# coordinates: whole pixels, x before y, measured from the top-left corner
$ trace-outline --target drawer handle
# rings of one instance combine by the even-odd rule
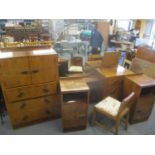
[[[29,117],[30,116],[26,115],[21,119],[24,121],[28,119]]]
[[[23,105],[20,106],[21,109],[24,109],[26,107],[26,103],[25,102],[21,104]]]
[[[51,114],[51,111],[47,110],[45,110],[46,115],[47,114]]]
[[[39,70],[32,70],[32,74],[33,72],[34,74],[39,72]]]
[[[86,115],[85,114],[81,114],[80,113],[79,118],[86,118]]]
[[[43,92],[45,92],[45,93],[50,91],[46,88],[43,88]]]
[[[22,71],[21,74],[28,74],[28,71]]]
[[[46,99],[43,100],[47,103],[50,103],[50,100]]]
[[[19,97],[21,97],[25,94],[22,92],[18,92],[20,93],[16,96]]]

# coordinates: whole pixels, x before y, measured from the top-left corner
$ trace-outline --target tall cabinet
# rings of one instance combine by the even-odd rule
[[[57,55],[53,49],[46,50],[29,51],[21,52],[0,52],[0,63],[1,83],[3,92],[8,113],[13,127],[17,127],[31,123],[36,121],[43,120],[49,118],[54,118],[60,116],[60,103],[58,91],[57,89],[59,80],[58,77],[58,60]]]
[[[130,113],[129,119],[130,123],[135,123],[144,121],[148,119],[152,111],[154,102],[155,102],[155,80],[143,74],[139,75],[137,75],[125,77],[124,81],[123,92],[124,97],[127,96],[133,91],[137,94],[136,95],[134,103],[131,108]]]

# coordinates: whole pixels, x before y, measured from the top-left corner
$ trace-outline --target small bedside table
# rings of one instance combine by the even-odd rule
[[[88,105],[89,101],[89,88],[84,80],[80,78],[65,78],[60,80],[61,99],[62,118],[63,130],[66,131],[82,129],[86,128],[87,124]]]

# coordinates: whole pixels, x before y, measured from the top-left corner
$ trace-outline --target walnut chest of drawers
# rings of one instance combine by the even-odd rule
[[[58,76],[58,60],[57,55],[53,49],[49,49],[45,50],[14,52],[0,52],[0,66],[1,80],[2,88],[8,113],[13,127],[17,127],[31,123],[35,121],[43,120],[49,118],[54,118],[60,116],[60,96],[57,89],[59,81]]]

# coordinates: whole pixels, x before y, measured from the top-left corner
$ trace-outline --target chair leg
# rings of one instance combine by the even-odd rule
[[[93,109],[93,114],[92,125],[95,125],[96,117],[96,111],[97,110]]]
[[[120,124],[120,120],[116,120],[115,129],[115,134],[118,135],[119,128]]]
[[[129,129],[128,128],[128,122],[129,114],[127,114],[125,122],[125,130]]]
[[[1,120],[1,124],[4,124],[3,116],[4,115],[0,114]]]

